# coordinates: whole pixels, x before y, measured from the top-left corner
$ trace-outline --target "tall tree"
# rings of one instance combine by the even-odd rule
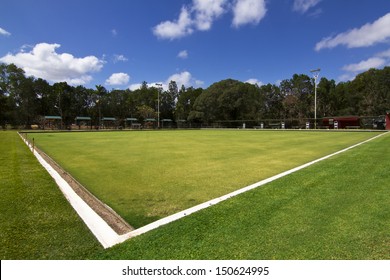
[[[280,87],[275,85],[269,84],[260,87],[261,92],[265,99],[264,102],[264,107],[263,111],[262,118],[267,119],[283,119],[284,117],[284,108],[283,104],[284,96],[281,92]]]
[[[55,114],[61,116],[63,124],[67,126],[73,123],[77,113],[74,113],[75,96],[73,95],[74,88],[69,85],[65,82],[60,82],[56,83],[52,86],[54,96],[56,96],[56,102],[54,106],[56,110]]]
[[[192,87],[190,87],[186,89],[183,87],[180,91],[178,99],[175,110],[175,114],[176,120],[188,120],[189,115],[193,108],[193,106],[196,100],[201,94],[204,90],[201,88],[195,89]]]
[[[56,97],[53,93],[52,88],[47,81],[40,78],[34,81],[34,90],[38,100],[38,104],[37,113],[40,116],[53,115],[54,107],[56,103]]]
[[[301,124],[305,123],[308,118],[314,118],[314,84],[312,80],[309,76],[303,74],[299,75],[295,73],[291,79],[287,80],[283,80],[280,85],[282,94],[285,96],[284,102],[285,110],[285,117],[292,119],[298,119]]]
[[[8,90],[8,78],[7,65],[3,64],[0,64],[0,126],[5,127],[6,127],[7,123],[11,121],[8,115],[10,111],[8,100],[9,95]]]
[[[165,91],[161,93],[160,98],[160,107],[161,119],[165,118],[169,119],[173,119],[174,117],[174,112],[178,96],[178,89],[177,85],[175,81],[171,81],[168,87],[168,91]]]
[[[336,94],[336,84],[334,80],[329,80],[324,77],[322,77],[318,85],[317,92],[317,117],[322,118],[320,117],[330,116],[334,115],[337,110],[337,104],[338,102]]]
[[[209,123],[216,121],[257,120],[255,119],[260,119],[264,111],[264,107],[265,97],[262,93],[259,87],[251,84],[241,82],[236,80],[229,79],[218,82],[212,85],[207,89],[202,92],[195,102],[192,110],[189,115],[189,119]]]

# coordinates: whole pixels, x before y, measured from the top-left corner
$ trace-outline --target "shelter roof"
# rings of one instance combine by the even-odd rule
[[[47,120],[62,120],[62,117],[60,116],[45,116],[44,118]]]
[[[75,119],[76,121],[79,120],[91,120],[91,117],[76,117]]]

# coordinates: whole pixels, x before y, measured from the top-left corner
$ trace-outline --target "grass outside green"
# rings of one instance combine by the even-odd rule
[[[250,131],[232,130],[228,131],[204,130],[202,131],[151,131],[76,133],[56,133],[30,134],[29,138],[34,137],[36,144],[53,158],[93,193],[121,215],[128,223],[137,228],[164,217],[243,187],[354,144],[373,136],[376,133],[358,132],[351,132]]]
[[[101,246],[66,200],[56,184],[20,139],[16,132],[0,132],[0,259],[82,259],[87,257],[92,253],[102,250]]]

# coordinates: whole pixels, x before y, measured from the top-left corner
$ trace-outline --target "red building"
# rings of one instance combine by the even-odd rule
[[[339,128],[337,129],[354,128],[361,128],[360,117],[356,116],[342,116],[340,117],[326,117],[322,119],[322,126],[332,129]]]

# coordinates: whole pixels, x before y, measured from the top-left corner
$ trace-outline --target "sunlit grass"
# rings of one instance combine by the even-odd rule
[[[343,132],[241,131],[237,130],[227,131],[214,131],[147,131],[125,132],[66,133],[29,134],[29,138],[34,137],[36,144],[51,156],[93,193],[116,211],[132,225],[139,227],[161,218],[240,188],[361,141],[373,136],[373,133],[357,132],[353,133]]]

